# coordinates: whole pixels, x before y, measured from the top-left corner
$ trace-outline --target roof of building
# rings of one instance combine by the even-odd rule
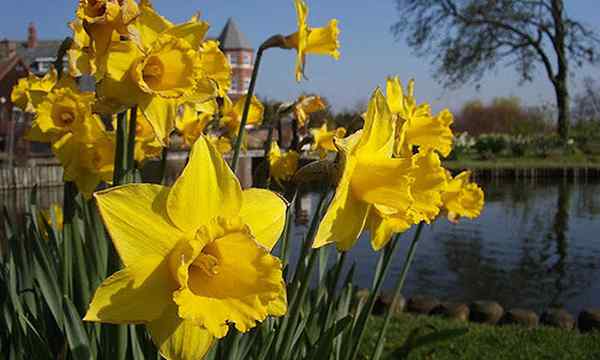
[[[252,46],[243,33],[238,29],[237,25],[232,18],[229,18],[218,39],[219,40],[221,49],[227,50],[230,49],[244,49],[253,50]]]
[[[57,51],[59,50],[61,44],[61,40],[39,40],[34,48],[27,48],[27,43],[23,42],[17,43],[16,51],[18,56],[21,57],[28,66],[37,59],[44,58],[56,58]]]

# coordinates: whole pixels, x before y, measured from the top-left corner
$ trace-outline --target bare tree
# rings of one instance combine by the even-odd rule
[[[558,132],[563,140],[567,140],[570,118],[569,109],[570,105],[568,83],[568,77],[571,63],[578,67],[585,63],[596,63],[600,39],[595,30],[569,17],[565,12],[563,0],[395,0],[400,20],[391,27],[398,40],[404,34],[408,43],[419,56],[431,56],[437,68],[437,77],[448,87],[455,87],[470,81],[479,81],[484,74],[501,63],[516,67],[523,81],[531,81],[536,67],[542,65],[548,78],[554,87],[558,116],[557,120]]]

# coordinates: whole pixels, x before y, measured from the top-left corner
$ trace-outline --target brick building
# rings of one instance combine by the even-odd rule
[[[221,50],[225,53],[231,65],[232,71],[232,83],[229,93],[230,97],[234,100],[245,94],[248,90],[253,68],[254,56],[254,50],[245,36],[239,29],[237,25],[232,18],[229,18],[217,40],[219,41]]]

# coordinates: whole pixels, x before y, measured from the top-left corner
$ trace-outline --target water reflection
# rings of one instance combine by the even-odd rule
[[[486,193],[486,206],[480,218],[473,221],[463,221],[455,226],[442,219],[425,230],[404,291],[406,295],[425,293],[456,301],[470,301],[478,299],[494,299],[509,307],[529,307],[539,311],[550,305],[563,305],[575,312],[586,306],[600,306],[600,283],[596,280],[600,275],[600,243],[595,239],[600,232],[600,199],[598,194],[600,182],[574,183],[560,180],[487,182],[482,184]],[[369,286],[377,258],[364,237],[350,254],[353,261],[358,262],[357,281],[362,286]],[[393,276],[384,286],[391,288],[400,270],[412,231],[405,235],[392,269]]]

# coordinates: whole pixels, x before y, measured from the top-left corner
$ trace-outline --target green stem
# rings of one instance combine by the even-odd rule
[[[364,336],[367,323],[373,309],[376,300],[380,292],[390,264],[397,245],[399,236],[397,235],[385,246],[383,257],[382,266],[378,274],[375,274],[377,280],[368,298],[367,303],[363,308],[356,323],[356,326],[353,330],[352,336],[348,339],[354,343],[346,344],[346,347],[350,353],[347,359],[354,360],[357,356]]]
[[[135,157],[135,146],[137,122],[137,106],[130,109],[129,126],[128,132],[127,153],[127,162],[126,167],[128,173],[135,167],[134,161]]]
[[[121,185],[123,178],[124,172],[124,168],[126,164],[125,144],[126,140],[126,111],[121,113],[117,114],[116,144],[115,155],[114,169],[113,180],[113,186]]]
[[[263,53],[266,50],[273,47],[280,47],[284,42],[284,37],[278,34],[271,37],[261,44],[257,52],[249,87],[246,97],[238,134],[235,145],[231,165],[232,170],[235,172],[237,167],[238,162],[246,124],[249,112],[251,101],[254,94],[255,87],[259,69]]]
[[[277,359],[284,359],[286,354],[290,355],[292,342],[299,318],[300,314],[300,310],[306,296],[310,279],[317,255],[317,251],[312,250],[308,255],[309,257],[308,264],[301,280],[301,284],[298,292],[292,301],[290,309],[291,320],[284,328],[280,328],[279,331],[283,331],[283,341],[282,345],[279,349]]]
[[[393,300],[386,313],[383,325],[380,331],[378,338],[377,343],[373,357],[373,360],[377,360],[381,357],[385,340],[385,335],[395,309],[397,303],[404,285],[407,274],[413,260],[416,249],[416,246],[420,238],[424,223],[420,222],[417,227],[415,234],[412,240],[402,269],[395,287]]]
[[[239,159],[240,152],[248,116],[251,102],[254,92],[262,55],[266,48],[263,43],[259,48],[257,52],[256,58],[248,91],[246,95],[245,102],[239,129],[234,148],[234,151],[231,164],[231,167],[234,172],[237,170],[237,166]]]
[[[266,141],[263,150],[264,148],[264,160],[266,165],[265,166],[265,182],[264,184],[266,189],[269,189],[270,185],[270,167],[269,154],[272,142],[272,139],[274,131],[273,124],[269,123],[268,133]]]
[[[164,185],[165,179],[165,174],[167,165],[168,157],[168,147],[164,147],[162,150],[159,169],[160,178],[160,182],[158,182],[162,185]]]

